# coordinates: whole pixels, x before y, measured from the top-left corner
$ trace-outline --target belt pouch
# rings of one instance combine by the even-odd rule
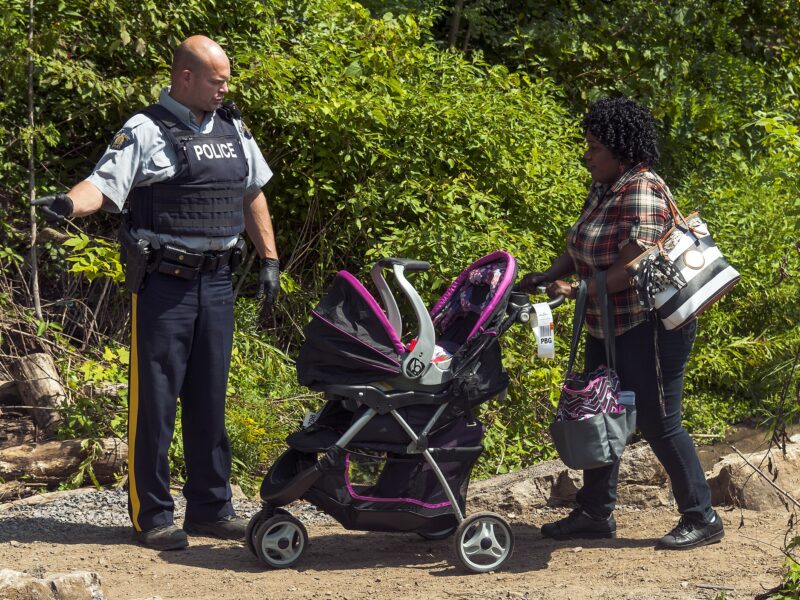
[[[157,269],[159,273],[167,274],[188,280],[194,280],[198,275],[205,258],[204,254],[173,246],[169,244],[165,244],[160,251],[160,258]]]

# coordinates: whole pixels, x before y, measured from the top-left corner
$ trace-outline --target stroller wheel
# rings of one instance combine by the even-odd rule
[[[253,515],[247,525],[245,535],[245,539],[247,546],[252,553],[258,557],[258,555],[253,537],[260,524],[267,520],[271,516],[280,515],[289,515],[289,512],[282,508],[276,508],[272,509],[262,509]],[[267,516],[270,512],[271,515]]]
[[[434,532],[416,532],[419,536],[426,540],[434,541],[443,540],[448,538],[453,535],[457,528],[456,527],[452,527],[440,531]]]
[[[286,568],[291,566],[300,558],[308,543],[308,534],[302,523],[294,517],[288,514],[277,514],[260,524],[253,535],[253,541],[258,557],[267,565],[274,568]]]
[[[468,570],[481,573],[496,570],[510,557],[513,551],[514,541],[513,533],[508,523],[497,514],[489,512],[482,512],[469,516],[458,526],[454,542],[457,556],[462,565]]]

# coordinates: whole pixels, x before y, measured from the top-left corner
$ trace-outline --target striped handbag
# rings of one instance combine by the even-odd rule
[[[585,280],[580,282],[576,300],[571,347],[566,379],[562,388],[555,419],[550,425],[550,431],[554,446],[563,462],[572,469],[591,469],[610,465],[620,458],[635,429],[636,417],[635,406],[626,406],[618,402],[620,382],[614,367],[615,359],[613,316],[610,299],[606,292],[606,272],[598,272],[595,276],[597,283],[607,362],[588,374],[573,371],[585,315],[587,292]]]
[[[668,203],[674,224],[655,245],[625,266],[639,295],[640,303],[649,310],[655,310],[666,330],[675,330],[687,324],[711,306],[738,283],[741,277],[738,271],[727,262],[716,246],[705,223],[696,212],[684,218],[669,193],[665,191],[664,195]]]

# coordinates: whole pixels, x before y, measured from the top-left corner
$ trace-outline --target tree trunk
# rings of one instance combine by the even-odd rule
[[[57,484],[67,479],[77,471],[81,463],[87,456],[87,451],[81,448],[82,440],[69,440],[47,442],[39,444],[28,444],[0,449],[0,478],[7,481],[23,478],[25,483],[41,483],[51,485]],[[97,440],[101,448],[100,456],[91,465],[98,481],[103,484],[114,482],[115,475],[121,472],[127,459],[127,443],[114,437]]]
[[[51,356],[45,353],[34,353],[18,359],[12,366],[12,371],[17,381],[17,387],[21,401],[24,405],[33,407],[31,413],[37,426],[49,433],[55,433],[61,421],[61,416],[58,409],[67,399],[66,393],[55,365]]]
[[[463,12],[464,0],[456,0],[452,13],[450,23],[450,27],[448,43],[449,47],[454,47],[457,41],[461,18]]]
[[[464,39],[462,48],[462,52],[466,54],[469,48],[469,44],[471,37],[473,28],[472,21],[468,21],[467,30]]]
[[[33,44],[34,22],[34,0],[29,0],[28,65],[28,124],[30,128],[29,147],[29,201],[32,202],[35,198],[35,157],[34,138],[35,134],[34,125],[34,85],[33,81],[34,69],[34,53]],[[31,265],[31,290],[34,306],[34,313],[37,319],[43,320],[39,288],[38,271],[37,238],[36,209],[31,203],[29,210],[31,233],[30,261]]]

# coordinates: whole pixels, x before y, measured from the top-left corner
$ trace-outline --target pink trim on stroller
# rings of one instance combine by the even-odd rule
[[[347,271],[343,270],[336,274],[346,280],[359,294],[370,307],[384,328],[396,352],[402,356],[407,352],[394,328],[389,321],[381,307],[372,295],[357,278]]]
[[[473,335],[482,330],[483,325],[501,300],[506,289],[513,284],[516,271],[516,263],[514,257],[507,252],[498,250],[477,260],[460,274],[430,311],[431,317],[434,318],[445,306],[459,287],[468,281],[472,271],[492,262],[503,261],[505,269],[501,280],[492,292],[493,296],[487,306],[482,308],[478,319],[466,339],[470,339]]]
[[[364,496],[357,494],[351,484],[349,476],[350,457],[350,453],[346,453],[345,458],[344,474],[345,482],[348,492],[352,498],[362,501],[377,502],[401,502],[414,504],[425,508],[434,509],[446,507],[451,505],[450,501],[434,504],[411,498],[384,498]]]

